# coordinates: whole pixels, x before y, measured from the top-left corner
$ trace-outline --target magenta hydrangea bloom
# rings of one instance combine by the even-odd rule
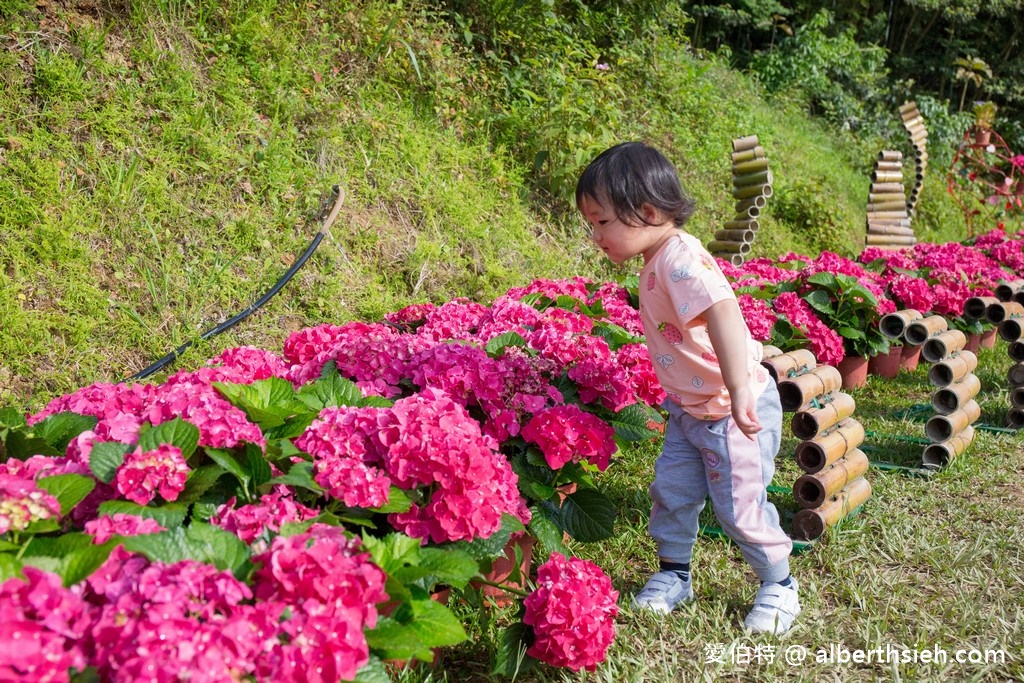
[[[656,373],[645,344],[641,343],[623,345],[615,353],[615,364],[622,368],[626,373],[627,381],[631,391],[639,401],[652,406],[660,405],[667,397],[659,382]]]
[[[635,335],[643,335],[642,319],[638,310],[632,306],[628,290],[617,283],[611,282],[606,282],[601,284],[589,302],[591,304],[601,303],[608,315],[608,320]]]
[[[280,615],[282,637],[265,647],[258,666],[260,680],[289,681],[318,680],[326,681],[351,680],[370,657],[363,629],[375,627],[378,615],[376,604],[388,599],[384,589],[385,573],[373,563],[358,539],[348,539],[341,528],[316,524],[305,533],[290,537],[275,537],[269,550],[253,558],[261,567],[254,576],[255,596],[259,602],[289,605],[289,610]]]
[[[271,492],[263,495],[257,502],[236,507],[234,498],[218,508],[216,514],[210,519],[210,523],[233,533],[246,543],[252,545],[268,531],[275,533],[285,524],[304,521],[317,516],[319,512],[295,500],[292,490],[283,486],[278,486]],[[264,550],[262,546],[256,550]]]
[[[555,300],[560,296],[569,296],[585,302],[589,295],[586,287],[591,281],[581,276],[576,276],[570,279],[551,280],[547,279],[539,279],[535,280],[525,287],[508,289],[507,295],[512,298],[519,299],[531,294],[541,294]]]
[[[132,385],[122,384],[95,383],[50,401],[44,409],[28,417],[27,422],[31,426],[51,415],[62,412],[73,412],[96,417],[101,421],[126,414],[142,418],[154,391],[154,387],[146,384],[136,384]]]
[[[216,357],[207,361],[207,365],[231,371],[236,378],[228,381],[247,384],[254,381],[263,380],[273,377],[286,378],[288,367],[282,359],[272,352],[253,346],[243,346],[225,350]]]
[[[610,579],[598,566],[589,561],[577,558],[568,559],[556,552],[551,554],[550,559],[537,570],[537,589],[524,600],[525,613],[522,621],[533,629],[534,642],[527,650],[528,655],[553,666],[566,667],[574,671],[582,669],[592,671],[605,659],[607,651],[615,636],[614,618],[618,613],[618,592],[614,590]]]
[[[147,680],[170,681],[181,680],[184,672],[188,680],[209,683],[242,679],[255,668],[254,664],[277,638],[274,623],[260,625],[256,609],[246,603],[253,597],[250,588],[227,572],[204,563],[188,560],[174,564],[121,564],[131,572],[114,584],[109,584],[91,632],[93,644],[90,664],[95,665],[102,680],[120,682]]]
[[[93,537],[93,544],[103,544],[115,536],[121,536],[126,537],[156,533],[165,530],[156,520],[123,513],[116,513],[112,515],[104,515],[96,519],[85,522],[84,531]]]
[[[748,294],[741,294],[737,296],[737,301],[743,317],[751,333],[753,339],[763,342],[769,341],[773,327],[778,318],[764,299],[757,299]]]
[[[772,306],[776,313],[783,317],[795,327],[799,329],[808,341],[810,349],[820,364],[836,365],[844,358],[845,354],[842,337],[823,323],[813,312],[809,305],[794,292],[782,292],[772,302]]]
[[[476,303],[463,298],[460,298],[447,302],[426,314],[424,322],[416,331],[417,336],[435,342],[458,339],[469,339],[473,338],[480,326],[489,316],[489,309],[482,304]]]
[[[393,482],[405,490],[418,489],[429,496],[428,500],[414,505],[407,512],[389,514],[389,519],[396,528],[415,538],[429,538],[437,543],[488,537],[500,528],[502,513],[509,513],[528,523],[530,514],[518,491],[518,480],[507,459],[498,452],[496,442],[482,433],[478,422],[469,415],[466,409],[438,390],[426,389],[419,394],[397,401],[392,408],[382,411],[379,436],[386,449],[387,470]]]
[[[325,408],[314,421],[295,442],[296,447],[314,456],[314,478],[330,497],[343,501],[347,506],[375,508],[387,504],[391,481],[386,471],[385,448],[379,437],[382,408]]]
[[[32,523],[38,521],[58,518],[61,512],[59,503],[55,497],[38,487],[32,480],[0,473],[0,535],[12,531],[22,531]]]
[[[902,309],[913,309],[925,314],[930,313],[935,302],[935,297],[931,286],[925,279],[898,273],[893,276],[890,282],[889,287],[891,293]]]
[[[181,451],[178,447],[168,444],[160,444],[156,449],[143,452],[140,446],[127,454],[122,465],[118,468],[115,481],[116,488],[125,498],[141,505],[147,505],[158,493],[164,500],[170,502],[176,500],[180,492],[184,489],[189,470]]]
[[[262,446],[265,442],[261,431],[257,425],[249,421],[245,412],[229,403],[209,382],[210,373],[217,372],[216,368],[204,368],[206,372],[178,373],[157,388],[145,416],[154,426],[179,417],[196,426],[200,431],[199,445],[217,448],[232,448],[244,442],[251,442]]]
[[[611,456],[617,449],[614,439],[614,429],[597,416],[586,412],[574,404],[550,407],[536,414],[522,429],[523,439],[538,445],[548,464],[553,469],[558,469],[570,462],[588,461],[602,471],[608,467]]]
[[[59,576],[27,565],[22,569],[25,579],[12,578],[0,584],[0,660],[0,680],[56,683],[69,681],[69,669],[84,670],[88,664],[83,646],[91,621],[91,610],[83,599],[78,588],[64,588]]]

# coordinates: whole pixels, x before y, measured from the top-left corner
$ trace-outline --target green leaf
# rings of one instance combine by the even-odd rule
[[[425,547],[420,549],[419,567],[434,579],[431,584],[440,583],[462,588],[479,572],[479,563],[467,553],[456,549],[446,548]]]
[[[813,290],[802,297],[813,309],[821,312],[826,315],[830,316],[834,314],[834,310],[831,299],[828,293],[822,290]]]
[[[819,272],[813,274],[807,278],[807,282],[825,287],[835,292],[839,286],[836,276],[831,273],[823,272]]]
[[[52,537],[36,537],[26,544],[22,553],[24,557],[41,557],[39,556],[62,558],[76,551],[93,545],[93,537],[83,532],[74,532]]]
[[[593,542],[610,538],[614,533],[614,524],[616,513],[615,505],[605,495],[594,489],[580,489],[568,496],[561,506],[560,517],[561,526],[575,539],[582,542]]]
[[[127,550],[144,554],[152,561],[171,564],[188,559],[212,564],[219,569],[236,572],[243,568],[250,555],[249,549],[243,541],[233,534],[214,526],[194,521],[189,527],[178,527],[159,533],[125,538],[123,542]]]
[[[61,455],[63,455],[69,443],[81,433],[94,428],[98,421],[96,417],[83,415],[71,412],[62,412],[50,416],[35,425],[33,430],[35,435],[41,438]]]
[[[113,550],[122,541],[117,536],[100,545],[91,545],[77,550],[66,556],[62,562],[61,573],[64,586],[68,587],[78,583],[90,576],[105,562]]]
[[[64,451],[59,451],[48,444],[43,438],[32,436],[20,430],[11,430],[3,441],[4,451],[9,459],[25,460],[34,455],[43,455],[53,457],[59,457],[64,455]]]
[[[236,458],[233,453],[226,450],[210,448],[205,448],[205,454],[224,470],[232,474],[244,487],[248,487],[251,478],[250,474],[247,470]]]
[[[524,347],[528,345],[526,340],[522,336],[515,332],[507,332],[497,336],[488,341],[485,348],[487,355],[493,358],[501,357],[504,353],[504,349],[509,346]]]
[[[614,428],[616,435],[628,441],[638,441],[651,439],[659,436],[659,432],[650,428],[648,424],[653,418],[648,410],[640,404],[631,404],[613,415],[607,422]]]
[[[145,506],[126,500],[110,500],[100,504],[98,511],[100,515],[128,514],[145,519],[153,519],[167,530],[183,525],[188,512],[188,505],[180,501],[169,503],[159,506]]]
[[[249,418],[264,430],[282,425],[290,417],[307,411],[305,406],[297,400],[294,388],[290,382],[280,378],[272,377],[249,384],[238,384],[219,382],[214,382],[213,386],[231,403],[245,412]]]
[[[273,475],[269,464],[266,460],[261,448],[258,445],[250,443],[245,443],[244,450],[245,461],[246,468],[250,476],[254,488],[258,487],[270,481]]]
[[[512,678],[529,670],[532,666],[535,660],[526,655],[526,650],[529,646],[532,635],[532,630],[520,621],[510,626],[501,630],[498,639],[498,644],[495,654],[495,662],[492,674]]]
[[[525,530],[524,525],[516,518],[506,512],[502,517],[502,527],[488,538],[478,538],[471,541],[460,541],[450,545],[464,551],[477,560],[490,560],[504,555],[504,550],[513,532]]]
[[[303,404],[317,413],[328,407],[358,406],[363,398],[358,386],[353,382],[341,376],[335,369],[314,382],[304,385],[299,391],[296,396]]]
[[[24,578],[22,571],[22,562],[18,560],[15,556],[9,553],[0,553],[0,584],[12,578],[16,578],[20,579]]]
[[[387,668],[381,659],[371,655],[369,661],[358,669],[354,683],[393,683]]]
[[[181,449],[183,458],[188,459],[195,451],[198,445],[199,431],[195,425],[180,418],[174,418],[144,431],[140,434],[138,445],[145,451],[153,450],[162,444],[169,444]]]
[[[594,325],[592,333],[594,335],[603,337],[612,351],[616,351],[623,346],[630,344],[643,343],[643,337],[636,336],[620,326],[607,322],[599,322]]]
[[[271,479],[270,483],[275,485],[279,484],[306,489],[314,492],[318,494],[323,494],[323,489],[315,481],[313,477],[313,463],[303,462],[293,464],[285,474]]]
[[[108,484],[114,480],[118,469],[123,464],[126,453],[133,449],[131,445],[118,442],[95,442],[90,453],[89,464],[90,469],[99,481]]]
[[[316,412],[304,412],[288,418],[279,426],[264,430],[264,436],[268,442],[275,440],[296,438],[301,435],[317,417]]]
[[[7,406],[0,409],[0,426],[12,428],[22,428],[26,426],[26,419],[23,412],[12,406]]]
[[[200,499],[204,494],[215,486],[220,477],[227,472],[224,468],[216,464],[209,464],[194,469],[189,473],[184,490],[178,495],[177,502],[182,503],[192,503]]]
[[[432,661],[433,657],[432,648],[457,644],[468,638],[461,623],[446,606],[429,598],[412,600],[408,604],[411,609],[411,618],[403,623],[389,617],[380,618],[376,628],[366,632],[367,644],[387,659],[407,659],[415,657],[424,661]]]
[[[391,533],[381,539],[371,536],[364,531],[362,538],[362,542],[369,552],[373,562],[387,574],[392,575],[407,565],[417,565],[419,561],[421,548],[420,541],[400,533]]]
[[[96,483],[92,478],[75,474],[63,474],[37,479],[37,485],[48,492],[56,498],[60,504],[62,517],[70,513],[72,509],[92,491]]]
[[[544,555],[549,555],[553,552],[567,553],[563,541],[563,529],[557,524],[540,508],[535,506],[531,508],[532,516],[529,525],[529,529],[537,541]]]
[[[412,505],[412,501],[404,490],[392,484],[389,491],[388,501],[385,505],[380,507],[370,509],[374,512],[379,513],[400,513],[408,511]]]

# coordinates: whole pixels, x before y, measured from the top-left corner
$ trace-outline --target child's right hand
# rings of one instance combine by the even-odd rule
[[[731,393],[732,411],[733,418],[740,430],[753,440],[762,428],[756,410],[757,401],[753,396],[749,388],[744,386]]]

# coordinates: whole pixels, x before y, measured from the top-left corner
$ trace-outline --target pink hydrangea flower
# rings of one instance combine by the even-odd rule
[[[136,384],[132,385],[122,384],[95,383],[53,400],[42,410],[35,414],[28,416],[27,422],[31,426],[51,415],[62,412],[70,412],[97,417],[100,421],[126,414],[140,417],[144,415],[146,407],[151,399],[154,390],[153,386],[145,384]]]
[[[287,376],[288,366],[281,358],[269,351],[252,346],[242,346],[226,349],[216,357],[206,361],[208,365],[230,371],[234,375],[234,379],[228,380],[237,383],[249,383],[274,377],[283,378]]]
[[[550,467],[557,470],[569,462],[588,461],[602,471],[608,467],[610,458],[617,448],[614,439],[614,429],[597,416],[583,411],[575,403],[548,408],[538,413],[523,428],[522,435],[525,440],[537,444]]]
[[[217,513],[210,519],[210,523],[233,533],[246,543],[252,545],[267,531],[277,533],[284,524],[304,521],[317,516],[319,512],[295,500],[292,490],[280,485],[273,491],[264,495],[255,503],[234,507],[234,498],[218,508]]]
[[[897,274],[892,277],[889,286],[892,295],[904,309],[913,309],[925,314],[931,311],[935,301],[935,297],[930,284],[924,279],[901,274]]]
[[[778,318],[764,299],[757,299],[748,294],[741,294],[736,298],[743,317],[751,333],[753,339],[766,343],[770,339],[772,329]]]
[[[258,668],[261,680],[295,680],[317,680],[332,681],[353,679],[358,669],[370,659],[363,631],[375,627],[378,615],[376,604],[388,599],[384,589],[385,573],[371,562],[358,539],[348,539],[341,528],[315,524],[308,532],[290,537],[275,537],[269,550],[253,558],[261,567],[254,576],[255,595],[258,601],[290,605],[289,613],[280,615],[282,638],[265,649]]]
[[[545,279],[539,279],[535,280],[525,287],[508,289],[507,295],[512,298],[519,299],[531,294],[541,294],[555,300],[560,296],[569,296],[585,302],[589,297],[587,286],[591,281],[581,276],[577,276],[570,279],[553,280]]]
[[[181,372],[173,376],[164,384],[157,387],[145,416],[154,426],[176,418],[182,418],[196,426],[200,431],[199,445],[217,448],[233,448],[246,441],[262,446],[266,442],[258,426],[250,421],[244,411],[234,406],[219,394],[211,384],[211,374],[219,370],[214,368],[205,368],[205,372]]]
[[[165,530],[156,520],[123,513],[116,513],[112,515],[104,515],[96,519],[85,522],[84,531],[93,537],[93,544],[103,544],[115,536],[122,536],[126,537],[156,533]]]
[[[524,600],[525,613],[522,621],[533,629],[534,641],[527,651],[528,655],[553,666],[566,667],[574,671],[582,669],[592,671],[605,659],[607,651],[615,636],[614,618],[618,613],[618,594],[607,575],[592,562],[576,558],[568,559],[558,553],[552,553],[549,560],[537,570],[537,589]]]
[[[0,535],[13,531],[21,531],[27,528],[31,523],[42,520],[58,518],[61,512],[59,503],[55,497],[37,487],[34,481],[5,474],[0,474]]]
[[[660,405],[665,399],[666,395],[659,382],[645,344],[641,343],[627,344],[619,348],[615,355],[615,364],[625,370],[630,389],[639,401],[652,406]]]
[[[125,498],[141,505],[145,505],[151,501],[157,493],[166,501],[174,501],[185,486],[189,470],[181,451],[178,447],[168,444],[160,444],[156,449],[143,452],[140,446],[127,454],[122,465],[118,468],[115,481],[116,488]]]
[[[32,681],[55,683],[68,681],[70,667],[82,671],[88,664],[83,646],[90,628],[91,618],[90,608],[82,598],[78,588],[64,588],[59,576],[27,565],[23,568],[24,580],[12,578],[0,584],[0,645],[0,681]]]
[[[794,292],[782,292],[772,302],[772,306],[776,313],[783,317],[795,327],[799,329],[808,341],[812,352],[821,364],[837,365],[845,356],[842,337],[828,327],[814,314],[809,305]]]

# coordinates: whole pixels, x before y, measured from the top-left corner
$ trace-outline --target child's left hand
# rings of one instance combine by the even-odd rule
[[[732,406],[732,417],[741,431],[752,439],[756,439],[756,435],[762,428],[756,410],[756,401],[748,387],[741,387],[731,394]]]

